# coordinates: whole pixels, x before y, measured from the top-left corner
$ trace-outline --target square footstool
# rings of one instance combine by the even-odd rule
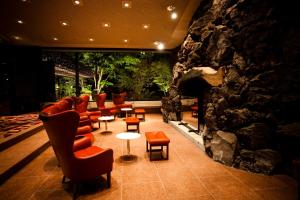
[[[127,126],[126,127],[127,131],[135,131],[140,132],[139,126],[140,120],[138,118],[134,117],[127,117],[125,120]],[[135,129],[129,129],[129,126],[132,126],[130,127],[134,126],[137,128]]]
[[[160,151],[161,153],[161,159],[163,159],[168,160],[169,156],[169,146],[170,140],[165,134],[163,131],[158,131],[154,132],[147,132],[145,133],[146,141],[146,149],[148,153],[150,150],[150,161],[152,161],[152,152],[155,151]],[[164,158],[162,154],[163,154],[163,147],[166,146],[166,157]],[[158,146],[161,148],[159,149],[153,149],[153,147],[157,147]],[[148,149],[148,148],[148,143],[150,147],[150,149]]]
[[[137,116],[140,120],[145,121],[145,110],[143,109],[136,109],[134,110],[135,116],[136,118]]]

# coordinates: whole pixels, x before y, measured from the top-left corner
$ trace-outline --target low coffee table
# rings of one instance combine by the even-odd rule
[[[103,121],[105,122],[105,131],[100,132],[103,133],[110,133],[113,131],[108,131],[107,128],[107,121],[113,120],[114,118],[114,116],[103,116],[98,118],[99,122],[99,129],[100,127],[100,122]]]
[[[130,153],[130,140],[137,139],[141,137],[141,134],[134,132],[121,132],[123,133],[119,133],[115,136],[119,139],[123,140],[127,140],[127,154],[126,154],[121,157],[125,160],[131,160],[135,158],[135,156],[131,154]]]
[[[127,107],[129,108],[127,108],[126,106],[125,108],[121,108],[121,111],[125,111],[126,113],[125,119],[126,117],[127,119],[127,113],[128,111],[132,111],[132,108]]]

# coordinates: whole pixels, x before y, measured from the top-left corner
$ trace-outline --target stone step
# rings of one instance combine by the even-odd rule
[[[31,136],[39,131],[43,129],[43,125],[42,123],[38,123],[40,124],[33,125],[26,129],[19,131],[21,132],[14,133],[10,133],[8,132],[2,135],[5,136],[0,139],[0,151],[2,151],[7,148],[8,148],[13,145]]]
[[[48,137],[44,129],[38,131],[33,134],[31,132],[31,136],[26,138],[11,146],[3,150],[1,150],[0,155],[0,185],[16,172],[26,165],[28,163],[42,152],[50,145]]]
[[[182,125],[178,125],[181,123],[187,123],[184,121],[169,121],[169,124],[172,126],[187,138],[194,143],[198,147],[203,151],[205,151],[203,136],[203,133],[200,131],[199,135],[194,132],[189,132],[189,129],[186,127]],[[189,124],[188,126],[189,126],[195,130],[198,129]]]

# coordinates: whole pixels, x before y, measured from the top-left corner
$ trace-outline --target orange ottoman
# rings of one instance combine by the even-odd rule
[[[152,152],[155,151],[160,151],[161,153],[161,158],[164,159],[168,160],[169,156],[169,147],[170,139],[166,136],[164,132],[160,131],[156,131],[158,132],[147,132],[145,133],[146,141],[146,149],[148,153],[150,150],[150,162],[152,159]],[[166,158],[163,158],[163,154],[162,156],[163,150],[163,146],[166,146]],[[158,149],[153,149],[151,148],[156,146],[160,146],[162,148]],[[150,145],[150,149],[148,149],[148,144]]]
[[[141,131],[139,129],[139,124],[140,120],[138,118],[134,117],[127,117],[125,120],[127,127],[127,131],[134,130],[135,132],[137,129],[137,132]],[[136,126],[136,129],[131,129],[129,130],[129,126]]]
[[[136,109],[134,110],[135,116],[136,118],[137,116],[140,120],[145,121],[145,110],[143,109]],[[139,118],[138,116],[143,116]]]

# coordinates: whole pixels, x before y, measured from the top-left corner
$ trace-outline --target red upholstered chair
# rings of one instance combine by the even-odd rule
[[[132,107],[132,103],[125,103],[125,101],[127,93],[125,92],[121,92],[123,93],[117,94],[112,93],[112,100],[115,106],[120,109],[120,108],[131,107]]]
[[[83,95],[79,97],[80,98],[75,97],[75,102],[74,106],[75,110],[79,113],[81,122],[86,121],[87,117],[89,119],[91,123],[95,123],[98,122],[98,118],[100,117],[101,113],[100,111],[89,111],[87,110],[89,99],[90,98],[89,95]]]
[[[89,123],[86,125],[82,125],[77,128],[75,140],[73,145],[73,149],[74,151],[77,150],[91,146],[94,140],[94,137],[92,133],[92,128]],[[64,99],[61,100],[46,107],[42,110],[42,113],[44,113],[44,115],[51,115],[55,114],[68,110],[69,106],[69,102]]]
[[[42,120],[48,136],[50,140],[52,146],[60,163],[62,169],[63,175],[63,183],[67,177],[69,179],[74,183],[74,187],[73,198],[76,198],[76,193],[77,185],[80,183],[96,179],[98,177],[103,174],[107,174],[107,183],[110,188],[110,178],[113,165],[113,149],[106,149],[95,146],[91,146],[74,151],[73,143],[76,135],[79,121],[79,115],[76,111],[72,110],[68,110],[61,112],[52,114],[48,114],[43,112],[40,113],[40,119]]]
[[[97,106],[99,110],[103,108],[105,108],[105,102],[107,95],[106,93],[99,93],[101,94],[96,94],[95,97]]]
[[[112,93],[112,98],[113,104],[114,104],[116,108],[118,113],[122,112],[121,111],[121,108],[132,108],[132,103],[125,103],[126,95],[128,94],[125,92],[123,92],[119,94]]]

